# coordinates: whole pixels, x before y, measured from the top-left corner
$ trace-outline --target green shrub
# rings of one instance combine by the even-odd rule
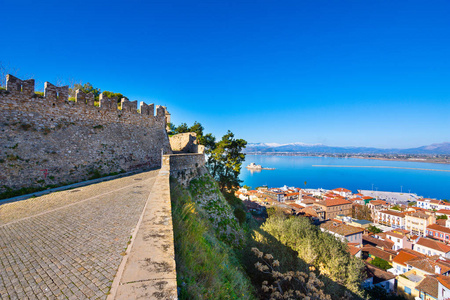
[[[378,233],[382,232],[382,230],[372,225],[370,225],[367,230],[370,232],[374,233]]]
[[[386,270],[392,268],[392,265],[387,261],[378,257],[375,257],[370,263],[375,266],[381,269]]]
[[[190,193],[172,179],[171,184],[172,213],[174,232],[175,254],[177,273],[177,283],[180,290],[179,299],[254,299],[254,290],[249,280],[241,266],[232,248],[222,241],[208,220],[208,216],[193,199]],[[206,184],[205,180],[198,180],[198,184]]]

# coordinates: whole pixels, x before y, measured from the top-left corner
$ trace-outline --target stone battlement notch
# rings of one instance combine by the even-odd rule
[[[119,109],[117,97],[108,97],[102,92],[99,97],[99,107],[104,110],[120,112],[132,114],[136,114],[140,113],[141,115],[155,117],[160,121],[164,120],[167,125],[170,121],[170,114],[165,106],[156,105],[156,116],[155,115],[155,105],[142,102],[139,103],[139,111],[138,108],[138,100],[130,101],[123,97],[120,102],[121,109]],[[18,93],[24,96],[32,97],[35,93],[35,79],[22,80],[12,75],[8,74],[6,77],[6,90],[12,94],[12,98],[16,97]],[[49,103],[55,104],[69,103],[69,86],[57,86],[49,82],[44,82],[44,98]],[[75,104],[85,105],[89,107],[95,107],[95,97],[93,93],[85,93],[78,89],[75,92]]]
[[[96,106],[94,94],[79,90],[75,91],[75,99],[69,101],[69,86],[57,86],[45,81],[45,94],[35,93],[35,83],[33,79],[23,80],[8,74],[6,90],[0,89],[0,138],[3,149],[0,153],[0,194],[29,187],[39,188],[76,182],[103,175],[123,172],[152,169],[161,167],[163,154],[172,154],[166,128],[169,115],[165,106],[141,103],[138,112],[138,102],[114,97],[107,97],[108,93],[102,93],[99,98],[99,106]]]

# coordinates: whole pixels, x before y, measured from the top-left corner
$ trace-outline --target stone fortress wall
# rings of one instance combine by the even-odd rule
[[[194,132],[188,132],[174,135],[169,138],[171,147],[173,154],[163,156],[163,163],[170,171],[170,175],[177,179],[179,183],[186,187],[188,186],[191,180],[208,172],[205,166],[206,162],[204,153],[205,149],[204,145],[199,145]]]
[[[44,96],[34,92],[34,79],[22,80],[8,74],[6,90],[0,90],[0,193],[10,190],[15,190],[26,187],[43,187],[51,185],[60,185],[70,182],[76,182],[103,175],[118,172],[149,169],[161,167],[163,154],[170,154],[171,150],[166,128],[170,115],[164,106],[156,106],[156,115],[154,115],[155,105],[141,102],[138,112],[137,102],[122,98],[119,110],[116,98],[109,98],[101,94],[99,107],[94,106],[94,95],[76,91],[75,102],[68,100],[69,86],[58,87],[46,81]]]

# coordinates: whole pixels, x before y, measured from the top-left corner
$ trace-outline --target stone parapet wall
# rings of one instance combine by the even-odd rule
[[[117,109],[117,99],[102,98],[104,105],[100,101],[100,107],[94,106],[93,95],[77,92],[77,102],[68,101],[66,87],[57,87],[47,83],[44,97],[34,93],[34,80],[21,80],[9,75],[7,79],[7,90],[0,90],[0,170],[0,193],[10,190],[15,190],[26,187],[42,187],[80,181],[102,175],[117,172],[161,167],[161,154],[171,153],[169,140],[166,131],[166,109],[160,106],[154,116],[154,105],[141,104],[142,114],[136,110],[137,102],[123,101],[124,110]]]
[[[207,172],[205,164],[205,155],[201,153],[189,153],[185,154],[179,154],[163,155],[163,165],[169,168],[171,176],[175,177],[183,186],[188,186],[189,182],[193,179],[197,177],[201,176]]]
[[[198,145],[196,134],[195,132],[189,132],[187,133],[182,133],[174,135],[169,138],[172,151],[174,152],[191,153],[204,153],[204,146],[202,145]]]

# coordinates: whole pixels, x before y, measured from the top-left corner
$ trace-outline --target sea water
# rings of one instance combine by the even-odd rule
[[[340,187],[346,188],[356,193],[359,189],[412,193],[429,198],[446,199],[450,200],[450,165],[407,161],[389,161],[368,159],[348,158],[321,157],[285,156],[247,155],[242,167],[240,178],[244,184],[254,188],[259,186],[280,187],[285,185],[303,188],[317,188],[332,189]],[[252,162],[270,168],[275,168],[275,170],[250,171],[244,167]]]

